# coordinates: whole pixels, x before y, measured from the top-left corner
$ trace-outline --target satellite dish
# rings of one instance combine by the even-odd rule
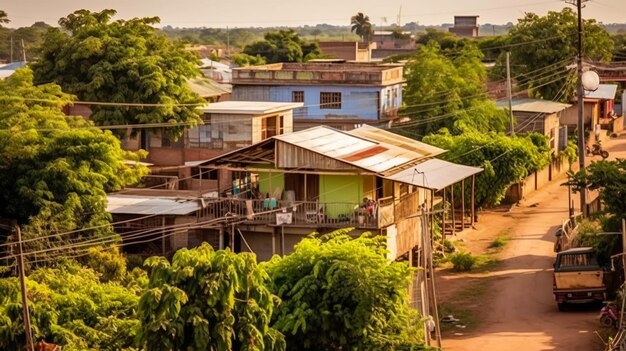
[[[588,70],[590,71],[587,71],[583,72],[581,80],[582,80],[582,85],[584,90],[589,91],[596,91],[598,88],[600,83],[600,79],[598,74],[594,71]]]

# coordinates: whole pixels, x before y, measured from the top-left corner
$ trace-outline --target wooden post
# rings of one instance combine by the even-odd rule
[[[435,273],[433,261],[432,248],[432,241],[427,239],[425,250],[427,253],[426,257],[427,263],[428,275],[430,279],[430,283],[428,287],[430,289],[429,294],[431,298],[429,302],[431,308],[432,314],[435,324],[435,330],[437,342],[437,347],[441,349],[442,345],[442,339],[441,335],[439,318],[438,309],[438,302],[436,290]],[[427,229],[431,225],[428,221],[428,216],[423,216],[424,225]]]
[[[455,184],[451,185],[451,203],[452,223],[452,234],[453,236],[456,235],[456,221],[455,210],[454,191],[454,185]]]
[[[475,217],[475,175],[472,175],[471,192],[471,197],[470,202],[471,202],[470,206],[471,216],[470,222],[472,226],[474,225]]]
[[[166,247],[165,242],[165,216],[162,216],[162,229],[161,233],[162,249],[162,256],[165,256]]]
[[[275,255],[276,253],[276,233],[274,228],[272,231],[272,255]]]
[[[29,310],[28,305],[27,288],[25,280],[25,271],[23,255],[23,247],[21,235],[21,231],[18,225],[15,225],[15,227],[18,243],[18,256],[19,276],[21,288],[22,301],[23,313],[23,321],[25,333],[26,341],[26,350],[34,351],[34,346],[32,341],[32,337]]]
[[[230,241],[229,245],[232,252],[235,253],[235,227],[234,223],[232,224],[231,225],[230,237]]]
[[[281,256],[284,256],[285,254],[285,242],[284,229],[284,225],[281,225]]]
[[[460,230],[464,230],[465,228],[465,215],[466,217],[465,208],[465,180],[464,178],[461,182],[461,209],[462,209],[461,213],[462,229]]]
[[[626,220],[622,219],[622,233],[623,251],[622,253],[623,267],[626,277],[626,224]],[[621,331],[623,330],[624,308],[626,304],[626,301],[623,300],[622,302],[620,318],[619,329],[617,329]]]
[[[446,204],[446,189],[444,186],[442,196],[442,235],[445,240],[446,232],[446,227],[445,229],[446,221],[446,212],[445,208]]]
[[[220,228],[219,231],[219,250],[223,250],[224,248],[224,229],[222,228]]]

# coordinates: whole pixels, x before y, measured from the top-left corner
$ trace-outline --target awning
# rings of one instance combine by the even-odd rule
[[[467,166],[454,163],[438,159],[431,159],[417,165],[392,175],[385,177],[387,179],[433,190],[440,190],[478,173],[483,172],[482,168]]]
[[[108,204],[107,205],[107,212],[114,214],[127,214],[150,215],[187,215],[195,212],[200,209],[200,205],[197,200],[191,200],[171,198],[161,198],[142,196],[116,195],[107,195]]]

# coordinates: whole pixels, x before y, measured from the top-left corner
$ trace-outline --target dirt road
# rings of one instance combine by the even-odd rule
[[[502,264],[485,279],[491,279],[489,291],[480,304],[478,311],[480,320],[478,326],[472,330],[465,331],[461,329],[444,337],[443,347],[444,351],[496,351],[520,349],[525,351],[548,350],[588,351],[598,349],[599,338],[593,334],[598,327],[599,306],[582,307],[570,312],[558,312],[552,293],[552,273],[554,233],[560,222],[567,217],[567,188],[558,185],[562,182],[556,181],[527,198],[521,206],[517,206],[507,213],[491,213],[483,217],[481,221],[496,231],[506,227],[511,228],[511,240],[501,254]],[[439,283],[439,290],[444,299],[455,291],[441,291],[448,288],[454,290],[470,277],[456,277],[444,274]],[[620,139],[606,142],[605,146],[611,153],[612,157],[626,157],[626,138],[624,134]],[[473,240],[470,232],[467,240]]]

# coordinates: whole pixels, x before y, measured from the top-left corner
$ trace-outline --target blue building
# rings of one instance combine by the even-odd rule
[[[365,124],[377,125],[395,119],[402,102],[403,69],[401,65],[393,64],[331,63],[280,63],[233,69],[232,88],[232,100],[287,102],[304,102],[304,107],[294,110],[294,129],[299,130],[316,125],[329,125],[342,129],[351,129],[358,125]]]

